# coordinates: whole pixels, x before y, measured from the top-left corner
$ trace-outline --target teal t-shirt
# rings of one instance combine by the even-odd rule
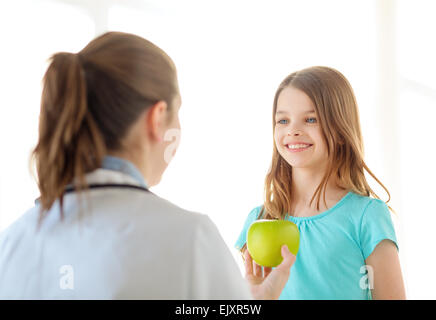
[[[348,300],[371,299],[370,283],[368,279],[370,267],[366,266],[365,261],[381,240],[388,239],[394,242],[398,249],[394,228],[388,207],[383,201],[349,192],[337,203],[327,211],[311,217],[295,217],[287,215],[286,219],[295,223],[300,231],[300,246],[295,263],[292,267],[290,277],[279,299],[299,299],[303,300],[339,299]],[[243,247],[246,241],[248,227],[257,219],[262,207],[260,206],[253,209],[249,214],[235,246],[239,250]]]

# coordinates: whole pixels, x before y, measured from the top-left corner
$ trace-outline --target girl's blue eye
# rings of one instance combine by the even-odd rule
[[[276,123],[283,124],[287,124],[282,122],[284,121],[288,121],[284,119],[281,120],[280,120]]]
[[[307,118],[306,121],[306,122],[311,123],[316,123],[317,122],[316,118],[312,117],[311,118]]]

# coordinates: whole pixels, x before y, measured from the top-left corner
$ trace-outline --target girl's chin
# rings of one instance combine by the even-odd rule
[[[316,168],[316,165],[311,161],[295,161],[295,159],[285,159],[288,164],[294,169],[300,168],[303,169]]]

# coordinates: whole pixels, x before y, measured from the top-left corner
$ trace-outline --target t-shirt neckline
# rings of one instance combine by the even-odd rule
[[[351,191],[350,191],[345,195],[332,207],[325,211],[313,216],[305,217],[295,217],[287,214],[286,217],[291,220],[294,220],[295,222],[299,221],[303,221],[316,220],[324,217],[328,215],[343,205],[344,202],[351,196],[353,192]]]

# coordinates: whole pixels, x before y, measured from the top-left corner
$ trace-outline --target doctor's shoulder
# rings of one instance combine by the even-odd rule
[[[142,223],[147,229],[152,224],[156,223],[156,227],[161,229],[168,234],[170,231],[173,235],[178,234],[185,238],[190,238],[204,233],[215,238],[219,237],[219,233],[217,228],[209,216],[205,213],[196,212],[185,209],[160,196],[154,194],[150,197],[142,198],[143,204],[141,211],[134,214],[139,223]]]
[[[193,229],[201,227],[209,227],[214,224],[206,214],[190,211],[182,208],[165,199],[153,194],[151,197],[144,197],[139,194],[129,198],[129,210],[124,210],[118,215],[121,220],[136,220],[135,223],[139,230],[141,225],[149,229],[151,225],[156,224],[156,227],[164,229],[166,226],[174,231],[178,230],[182,233],[191,233]],[[33,207],[29,209],[3,230],[0,231],[0,248],[8,240],[16,239],[27,237],[34,235],[40,231],[51,229],[58,227],[60,222],[59,217],[58,202],[57,201],[44,218],[41,229],[37,230],[40,212],[40,206],[37,204]],[[108,211],[118,211],[118,204],[107,211],[102,213],[101,218],[104,218],[105,212],[107,215],[107,219],[113,222],[113,214]],[[69,219],[63,223],[75,223]],[[83,213],[86,218],[86,209]],[[113,201],[109,206],[115,204]]]
[[[36,232],[36,228],[38,217],[38,210],[34,207],[29,209],[4,229],[0,231],[0,261],[3,257],[8,252],[7,248],[14,246],[14,242],[18,241],[23,240],[27,237],[31,237]]]
[[[35,207],[30,208],[20,215],[5,228],[4,229],[0,231],[0,241],[8,234],[12,233],[13,232],[17,232],[18,230],[22,230],[22,232],[26,232],[29,226],[34,225],[37,223],[39,215],[39,211],[37,206],[33,206]]]

